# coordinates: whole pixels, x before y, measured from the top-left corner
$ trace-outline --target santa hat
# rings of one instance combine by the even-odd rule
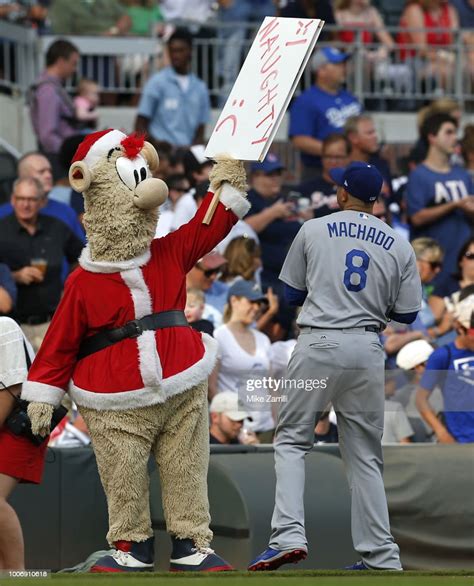
[[[136,135],[127,136],[123,132],[113,129],[106,130],[88,134],[80,144],[71,162],[83,161],[90,169],[100,160],[107,156],[110,150],[120,146],[124,147],[126,156],[132,158],[136,157],[143,146],[144,142],[144,138]]]

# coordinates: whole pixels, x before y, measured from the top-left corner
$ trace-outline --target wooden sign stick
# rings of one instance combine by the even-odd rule
[[[219,202],[220,193],[222,188],[222,183],[221,186],[216,190],[206,213],[202,221],[203,224],[209,225],[212,219],[216,209]]]

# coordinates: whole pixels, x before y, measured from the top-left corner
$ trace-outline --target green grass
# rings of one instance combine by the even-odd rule
[[[225,586],[274,586],[297,586],[301,585],[330,586],[392,586],[400,585],[405,586],[474,586],[474,571],[452,571],[426,572],[410,571],[401,573],[355,572],[302,570],[280,572],[258,573],[239,572],[212,574],[173,574],[161,572],[140,575],[122,574],[111,575],[103,574],[96,575],[84,574],[53,574],[50,579],[25,579],[19,578],[11,579],[0,577],[1,586],[6,584],[14,586],[49,584],[53,586],[119,586],[126,583],[127,586],[167,586],[189,586],[191,581],[196,581],[196,586],[216,586],[221,583]]]

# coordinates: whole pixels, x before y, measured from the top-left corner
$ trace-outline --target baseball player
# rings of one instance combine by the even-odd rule
[[[276,494],[269,547],[249,564],[249,570],[274,570],[283,564],[304,559],[307,554],[304,518],[305,455],[313,448],[315,423],[331,401],[337,413],[340,450],[347,472],[351,493],[352,538],[355,550],[361,555],[361,561],[346,569],[401,570],[399,549],[390,532],[388,511],[382,476],[383,460],[381,444],[384,419],[384,353],[378,336],[389,318],[411,324],[421,306],[421,285],[413,250],[409,243],[383,222],[370,214],[380,193],[383,179],[376,167],[360,162],[354,162],[344,169],[332,169],[331,176],[338,186],[337,197],[341,211],[325,217],[308,221],[302,226],[287,255],[280,276],[286,285],[286,295],[294,304],[303,305],[298,321],[301,331],[288,365],[288,373],[283,392],[288,401],[281,404],[275,438]]]

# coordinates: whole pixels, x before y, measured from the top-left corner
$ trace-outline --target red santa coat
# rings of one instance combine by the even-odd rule
[[[76,356],[82,340],[104,329],[120,327],[129,321],[149,314],[173,309],[184,310],[186,299],[186,275],[203,255],[210,251],[225,237],[237,220],[246,214],[250,205],[240,192],[225,183],[211,225],[201,224],[213,196],[210,191],[192,220],[164,238],[153,240],[149,250],[139,257],[126,261],[113,263],[92,261],[87,246],[79,259],[80,267],[71,274],[66,283],[63,297],[56,311],[45,338],[29,372],[28,380],[23,386],[22,397],[28,401],[45,402],[58,406],[67,390],[78,405],[98,409],[126,409],[164,402],[169,397],[192,387],[206,378],[212,370],[216,357],[217,343],[213,338],[187,327],[175,327],[143,332],[138,338],[128,338],[77,361]]]

